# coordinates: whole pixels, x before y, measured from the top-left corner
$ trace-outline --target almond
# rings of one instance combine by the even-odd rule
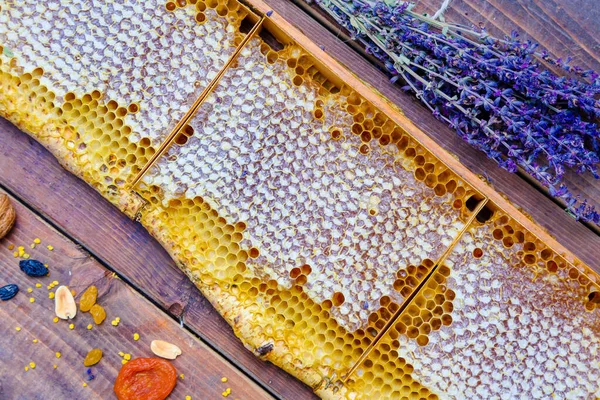
[[[6,194],[0,194],[0,239],[7,235],[12,228],[14,224],[16,217],[16,213],[14,208],[9,198]]]
[[[62,319],[72,319],[76,316],[77,310],[76,304],[72,294],[70,290],[65,286],[60,286],[55,293],[55,312],[56,316]]]
[[[182,353],[181,349],[177,346],[168,342],[160,340],[153,340],[151,343],[151,349],[154,354],[158,356],[163,358],[172,360]]]

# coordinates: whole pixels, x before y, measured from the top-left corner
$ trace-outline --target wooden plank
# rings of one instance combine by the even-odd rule
[[[89,186],[63,169],[53,157],[39,144],[6,121],[0,120],[0,184],[12,192],[75,240],[104,263],[114,269],[135,287],[140,288],[159,306],[184,320],[186,326],[278,397],[299,399],[315,397],[311,389],[275,366],[257,359],[235,336],[229,326],[177,267],[167,253],[145,230],[141,225],[133,222],[106,201]]]
[[[473,173],[486,178],[496,191],[507,196],[510,201],[529,215],[542,227],[563,246],[596,271],[600,273],[600,237],[584,225],[576,221],[551,200],[517,175],[508,173],[500,168],[481,153],[464,142],[449,128],[434,118],[428,110],[409,95],[401,91],[398,86],[391,84],[385,75],[357,53],[352,50],[339,38],[287,0],[265,0],[266,5],[277,13],[316,44],[313,48],[315,54],[323,54],[321,58],[331,56],[351,71],[359,78],[376,89],[402,110],[410,125],[414,124],[419,131],[427,136],[424,140],[432,140],[439,146],[457,157],[464,166]],[[320,50],[318,46],[323,46],[324,50]]]
[[[80,398],[115,398],[112,387],[123,362],[119,352],[130,353],[132,358],[153,356],[149,346],[153,339],[163,339],[178,345],[184,353],[171,363],[185,378],[179,380],[170,398],[182,399],[189,394],[193,399],[220,398],[225,388],[230,388],[232,398],[272,398],[238,369],[145,299],[123,281],[117,278],[77,245],[40,220],[34,213],[13,199],[18,216],[16,225],[9,235],[0,242],[0,284],[17,283],[21,289],[15,298],[0,304],[1,332],[0,342],[0,398],[53,399]],[[107,318],[103,324],[96,326],[89,313],[79,313],[74,320],[54,322],[54,300],[49,298],[48,284],[55,280],[78,292],[76,300],[90,284],[97,285],[99,292],[98,301],[106,310]],[[49,265],[50,277],[31,278],[20,270],[9,244],[23,245],[31,256]],[[88,381],[87,367],[83,365],[84,356],[93,348],[103,349],[103,359],[91,369],[95,379]],[[28,248],[35,238],[41,238],[42,243],[34,249]],[[118,315],[122,322],[116,327],[109,323]],[[24,370],[31,361],[35,363],[35,369]],[[132,338],[136,331],[141,337],[137,342]],[[54,251],[48,251],[46,244],[54,245]],[[73,330],[68,329],[70,321],[76,326]],[[220,381],[223,376],[229,378],[226,383]],[[92,331],[86,328],[89,323],[93,324]],[[55,352],[61,352],[61,357],[57,358]]]

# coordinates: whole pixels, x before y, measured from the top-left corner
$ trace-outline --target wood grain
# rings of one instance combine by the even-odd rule
[[[553,237],[565,247],[596,271],[600,273],[600,236],[572,218],[558,205],[526,181],[514,174],[510,174],[499,168],[483,154],[462,141],[452,130],[434,118],[428,110],[409,95],[401,91],[398,86],[391,84],[384,73],[380,71],[360,55],[349,47],[342,38],[325,27],[287,0],[264,0],[265,3],[319,46],[323,46],[325,53],[331,56],[351,71],[359,78],[377,90],[393,103],[398,106],[412,123],[440,146],[456,156],[464,166],[474,173],[483,177],[500,193],[504,195],[514,204],[528,214]],[[593,198],[600,202],[600,195]],[[579,184],[584,187],[588,182]]]
[[[42,215],[102,262],[119,273],[127,282],[143,291],[155,303],[172,314],[183,319],[185,326],[206,341],[209,345],[252,377],[277,397],[289,399],[315,398],[311,389],[273,365],[257,359],[235,336],[230,327],[177,267],[167,253],[145,230],[140,224],[135,223],[122,214],[85,183],[64,170],[53,157],[39,144],[5,120],[0,119],[0,185],[17,195],[22,201]]]
[[[231,388],[231,398],[260,399],[272,398],[240,371],[165,314],[105,268],[73,242],[52,229],[21,204],[13,199],[17,214],[17,224],[9,235],[0,241],[0,284],[17,283],[21,289],[15,298],[0,304],[1,331],[0,344],[0,399],[16,399],[116,398],[113,392],[114,381],[122,365],[122,358],[118,352],[130,353],[132,358],[153,356],[149,346],[153,339],[164,339],[176,344],[182,349],[182,355],[172,362],[178,374],[183,373],[185,379],[179,379],[170,399],[182,399],[189,394],[194,399],[219,398],[226,388]],[[54,280],[75,290],[77,300],[86,288],[93,284],[99,288],[98,302],[107,311],[107,319],[99,326],[95,325],[89,313],[79,312],[74,320],[54,322],[54,300],[49,298],[48,284]],[[23,245],[31,256],[49,265],[50,277],[31,278],[19,270],[18,260],[8,248],[9,244]],[[103,352],[103,360],[91,368],[95,379],[88,381],[83,359],[91,348],[100,348]],[[118,315],[122,321],[116,328],[109,322]],[[29,247],[38,236],[43,242],[34,249]],[[35,369],[24,370],[31,361],[36,364]],[[136,331],[141,337],[137,342],[132,338]],[[69,330],[69,322],[74,322],[75,329]],[[54,251],[48,251],[47,244],[54,246]],[[220,382],[222,377],[228,377],[227,383]],[[93,324],[92,331],[86,328],[89,323]],[[61,352],[61,357],[57,358],[55,352]],[[40,283],[43,287],[37,288],[35,283]]]

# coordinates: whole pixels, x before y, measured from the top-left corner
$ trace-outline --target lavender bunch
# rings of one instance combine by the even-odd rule
[[[563,182],[565,169],[573,169],[581,174],[587,172],[600,179],[597,168],[600,158],[600,134],[597,122],[600,121],[600,79],[597,73],[568,65],[570,60],[553,60],[534,43],[519,41],[516,33],[501,40],[488,35],[485,30],[437,21],[411,11],[412,3],[393,0],[378,1],[362,0],[315,0],[317,4],[354,35],[354,39],[361,41],[368,52],[374,55],[384,63],[394,82],[399,79],[406,84],[403,88],[412,92],[431,110],[435,117],[445,122],[467,142],[480,150],[508,171],[515,172],[521,168],[548,188],[551,195],[564,200],[568,209],[575,217],[600,225],[600,215],[586,200],[572,194]],[[542,66],[542,62],[562,68],[567,76],[559,76]]]

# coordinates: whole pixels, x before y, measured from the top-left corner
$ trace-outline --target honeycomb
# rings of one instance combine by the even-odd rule
[[[156,204],[167,205],[173,200],[201,198],[225,220],[244,225],[243,233],[234,250],[243,249],[249,257],[243,261],[249,273],[267,281],[272,279],[288,290],[296,278],[297,270],[305,265],[310,269],[303,284],[304,291],[317,303],[332,302],[331,315],[350,332],[365,327],[369,316],[379,308],[381,298],[387,296],[398,304],[405,299],[401,287],[415,280],[408,277],[407,268],[417,266],[425,259],[436,260],[464,227],[463,218],[469,214],[465,199],[476,195],[385,117],[348,90],[332,93],[311,75],[313,65],[297,46],[289,45],[277,52],[269,49],[261,38],[253,38],[189,124],[192,134],[182,146],[174,145],[144,178],[147,189],[161,194],[150,199]],[[214,269],[226,282],[235,274],[238,257],[227,260],[229,242],[204,260],[208,271]]]
[[[127,194],[126,185],[148,161],[160,144],[198,96],[229,59],[244,35],[239,28],[248,11],[235,1],[181,1],[164,3],[159,1],[48,1],[39,3],[17,0],[11,0],[0,4],[0,89],[3,94],[0,103],[1,113],[48,146],[68,168],[79,174],[116,204]]]
[[[271,21],[261,19],[234,0],[143,2],[132,1],[90,2],[52,1],[36,4],[13,0],[0,4],[0,113],[39,140],[66,166],[126,212],[135,214],[229,323],[251,351],[296,375],[324,398],[371,399],[504,398],[598,398],[600,279],[586,267],[571,265],[468,184],[403,129],[294,42]],[[184,115],[200,100],[200,109],[188,120]]]
[[[480,398],[493,399],[516,398],[597,398],[600,394],[598,383],[600,376],[600,313],[596,296],[599,290],[597,277],[585,268],[572,266],[500,210],[488,223],[472,225],[427,282],[423,289],[405,309],[371,355],[363,363],[347,384],[349,389],[369,398],[386,398],[382,386],[407,387],[409,378],[395,373],[398,365],[410,364],[411,376],[434,393],[443,393],[446,398]]]

